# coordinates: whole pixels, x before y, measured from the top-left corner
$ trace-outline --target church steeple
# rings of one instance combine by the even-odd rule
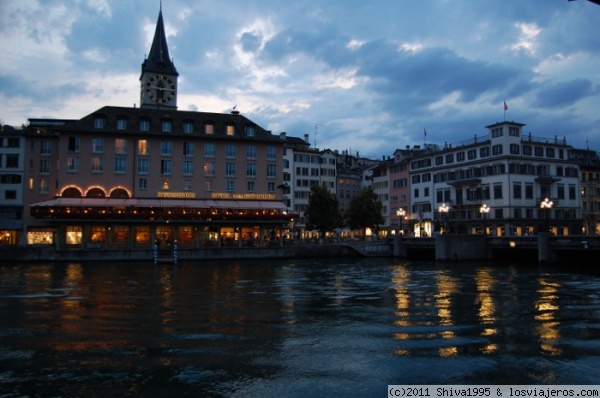
[[[161,4],[153,40],[149,54],[142,64],[142,71],[140,79],[141,83],[141,107],[160,107],[176,109],[177,91],[177,81],[178,73],[169,55],[162,13],[162,4]]]

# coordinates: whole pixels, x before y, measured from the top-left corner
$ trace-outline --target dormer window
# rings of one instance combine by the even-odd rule
[[[189,121],[184,121],[182,126],[183,132],[183,133],[188,134],[192,134],[194,131],[194,127],[193,122]]]
[[[204,133],[208,135],[213,135],[214,133],[214,124],[210,123],[206,123],[204,127]]]
[[[161,132],[165,133],[169,133],[172,132],[172,121],[168,119],[165,119],[161,120]]]
[[[126,118],[119,118],[118,117],[116,126],[117,130],[125,130],[127,129],[128,121]]]
[[[105,128],[106,124],[106,118],[103,116],[96,116],[94,119],[94,128],[97,129],[101,129]]]
[[[147,119],[140,119],[139,122],[139,130],[142,131],[146,132],[150,130],[150,121]]]
[[[245,135],[248,137],[255,137],[256,135],[256,131],[255,127],[251,125],[246,125],[244,131],[245,129]]]
[[[233,136],[235,133],[235,127],[232,125],[226,125],[226,135],[229,136]]]

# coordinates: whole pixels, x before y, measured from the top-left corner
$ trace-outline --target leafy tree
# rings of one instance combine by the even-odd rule
[[[377,225],[385,223],[381,213],[382,209],[382,204],[372,187],[366,187],[361,191],[359,195],[352,199],[349,209],[347,213],[347,217],[350,228],[355,229],[361,229],[370,228],[375,231],[377,230]]]
[[[323,186],[316,185],[311,188],[311,194],[306,212],[307,224],[313,225],[323,233],[327,231],[330,231],[337,227],[339,219],[338,206],[338,198]]]

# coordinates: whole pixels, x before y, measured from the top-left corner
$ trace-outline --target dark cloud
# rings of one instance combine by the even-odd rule
[[[587,79],[576,79],[565,82],[551,83],[542,86],[536,95],[536,106],[548,108],[561,107],[573,105],[581,99],[591,95],[596,95],[600,93],[600,87],[594,87],[591,81]]]

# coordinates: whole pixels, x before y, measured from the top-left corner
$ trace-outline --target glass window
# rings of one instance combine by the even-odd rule
[[[123,118],[119,118],[117,121],[117,130],[126,130],[127,128],[127,119]]]
[[[484,147],[480,148],[480,157],[489,157],[490,153],[489,147]]]
[[[161,169],[160,174],[163,175],[170,175],[171,173],[171,160],[163,160],[165,159],[161,160]]]
[[[49,188],[50,182],[49,178],[43,178],[39,180],[40,184],[40,193],[47,193],[49,192]]]
[[[95,153],[102,153],[104,150],[104,142],[103,138],[93,138],[92,141],[92,152]]]
[[[70,172],[78,172],[79,170],[79,157],[75,156],[68,156],[67,159],[67,171]]]
[[[257,147],[254,145],[248,145],[246,148],[246,155],[247,159],[256,159],[257,157]]]
[[[119,154],[123,154],[127,153],[127,142],[125,139],[121,138],[116,138],[115,141],[115,153]]]
[[[183,155],[186,157],[193,157],[194,155],[194,143],[192,142],[184,142],[183,145]]]
[[[276,164],[268,164],[267,167],[267,178],[272,178],[277,177],[277,168]]]
[[[256,177],[256,163],[247,163],[246,168],[246,176],[249,177]]]
[[[194,127],[192,122],[190,121],[184,121],[183,124],[183,132],[186,134],[192,134],[194,131]]]
[[[149,131],[150,129],[150,121],[146,119],[140,119],[139,123],[139,127],[140,131]]]
[[[114,169],[115,173],[120,173],[118,174],[126,173],[126,158],[117,157],[119,158],[115,158],[114,163],[115,167]]]
[[[204,145],[204,156],[208,158],[214,158],[216,153],[215,144],[213,143],[208,143]]]
[[[204,163],[204,175],[207,176],[214,176],[215,174],[215,163],[213,162],[208,162]]]
[[[66,235],[65,240],[67,245],[81,245],[82,241],[82,228],[79,226],[67,226],[66,229]]]
[[[137,172],[140,174],[147,174],[149,171],[149,159],[145,158],[140,158],[142,159],[138,159],[137,164]]]
[[[205,180],[205,190],[208,191],[213,191],[214,187],[214,182],[211,180]]]
[[[172,130],[172,122],[173,121],[164,119],[164,120],[161,121],[161,132],[166,133],[170,133]]]
[[[40,171],[39,169],[40,174],[49,174],[50,172],[50,161],[47,159],[43,159],[41,160],[40,161]]]
[[[144,190],[148,188],[147,179],[148,178],[139,178],[138,181],[138,188]]]
[[[267,160],[276,160],[277,158],[277,149],[276,147],[268,146],[267,149]]]
[[[68,152],[79,152],[80,148],[80,142],[79,137],[69,137],[68,140]]]
[[[99,156],[95,157],[91,157],[91,172],[94,173],[99,173],[103,172],[103,158]]]
[[[172,153],[172,142],[170,141],[161,141],[161,148],[160,152],[162,156],[170,156]]]
[[[230,144],[226,145],[226,157],[229,158],[236,158],[237,154],[237,149],[235,144]]]
[[[226,128],[226,135],[231,136],[233,136],[235,133],[235,129],[233,125],[227,125]]]
[[[141,155],[148,155],[149,153],[149,144],[147,140],[139,140],[138,143],[138,154]]]
[[[245,132],[246,136],[251,137],[257,136],[256,135],[256,130],[254,126],[248,125],[246,126],[245,127]]]
[[[227,181],[226,184],[226,190],[229,192],[235,191],[235,182],[233,181]]]
[[[189,160],[185,160],[184,162],[183,160],[183,175],[193,175],[194,166],[194,162]]]
[[[103,117],[102,117],[99,116],[94,118],[94,128],[98,129],[102,129],[104,128],[106,123],[106,119]]]
[[[235,176],[236,172],[236,163],[232,162],[226,162],[225,166],[226,166],[225,174],[229,177],[234,176]]]
[[[50,155],[51,153],[51,145],[50,141],[47,141],[45,140],[41,142],[40,147],[40,154],[43,155]]]
[[[255,182],[253,181],[248,181],[247,184],[247,188],[248,192],[254,192],[255,190]]]
[[[209,124],[205,124],[204,129],[204,133],[208,135],[213,135],[214,133],[214,124],[208,123]]]

